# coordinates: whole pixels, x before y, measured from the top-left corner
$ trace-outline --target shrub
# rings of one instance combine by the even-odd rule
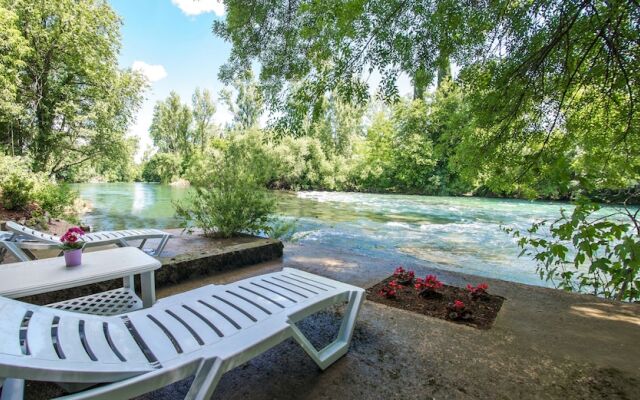
[[[40,213],[45,212],[54,217],[58,217],[66,213],[77,197],[77,193],[71,190],[67,184],[53,182],[45,173],[35,173],[30,170],[28,159],[21,157],[8,157],[0,154],[0,198],[2,206],[8,210],[25,210],[30,204],[35,204]]]
[[[581,198],[570,215],[563,209],[559,218],[548,225],[550,236],[540,231],[547,227],[548,221],[535,222],[527,231],[527,235],[522,237],[519,231],[509,228],[503,229],[518,239],[518,244],[522,249],[520,256],[529,255],[538,263],[537,270],[541,278],[552,282],[555,286],[568,291],[590,291],[595,295],[618,300],[635,301],[640,299],[640,222],[637,218],[638,211],[633,212],[626,207],[604,216],[595,214],[600,210],[600,206]],[[619,218],[626,218],[626,222],[622,222]]]
[[[203,229],[206,236],[213,236],[228,237],[241,233],[257,234],[269,231],[270,216],[275,209],[275,202],[272,194],[264,188],[263,184],[257,181],[255,177],[241,165],[235,163],[226,157],[216,172],[211,177],[211,181],[207,186],[195,187],[195,192],[190,195],[185,203],[176,204],[177,215],[182,221],[183,228],[190,229],[194,227]]]
[[[144,165],[142,171],[142,179],[147,182],[154,182],[169,183],[181,175],[182,164],[182,160],[180,156],[176,154],[164,153],[155,153]]]
[[[33,193],[34,181],[29,178],[17,173],[13,173],[5,178],[0,184],[0,188],[2,203],[3,207],[8,210],[24,210],[33,198]]]
[[[35,201],[43,210],[48,212],[53,217],[59,217],[66,214],[78,196],[77,192],[72,190],[66,183],[54,183],[50,181],[46,181],[38,184],[34,197]]]

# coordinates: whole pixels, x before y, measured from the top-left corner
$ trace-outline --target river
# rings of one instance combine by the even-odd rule
[[[535,265],[531,260],[517,257],[519,250],[514,241],[500,229],[501,224],[525,230],[534,221],[557,218],[560,209],[571,207],[565,203],[500,199],[420,196],[331,192],[303,192],[293,193],[277,192],[280,220],[295,221],[295,232],[293,239],[302,244],[317,244],[363,256],[372,256],[389,261],[390,269],[396,265],[421,263],[440,268],[535,285],[544,285],[535,272]],[[184,199],[189,189],[146,183],[115,183],[111,184],[79,184],[75,186],[81,197],[93,204],[93,210],[81,217],[82,222],[90,225],[97,230],[103,230],[148,227],[171,228],[179,226],[174,214],[173,202]]]

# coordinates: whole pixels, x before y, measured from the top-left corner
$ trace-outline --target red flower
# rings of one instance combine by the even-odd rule
[[[485,295],[488,289],[488,284],[484,283],[480,283],[482,284],[479,284],[475,287],[470,284],[467,284],[467,290],[473,295]]]
[[[394,271],[394,275],[396,276],[404,274],[406,272],[404,268],[402,266],[398,266]]]
[[[399,289],[403,288],[403,286],[399,284],[396,280],[394,280],[389,283],[390,288]]]
[[[395,298],[397,293],[395,289],[388,285],[385,285],[378,293],[381,297],[390,298]]]
[[[453,304],[453,308],[458,311],[460,311],[464,309],[465,307],[465,303],[459,300],[455,300]]]
[[[419,278],[416,279],[416,283],[414,286],[416,290],[424,290],[422,289],[435,290],[440,288],[444,285],[439,281],[435,275],[427,275],[424,280]]]

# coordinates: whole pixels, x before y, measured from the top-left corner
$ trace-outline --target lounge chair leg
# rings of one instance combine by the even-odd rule
[[[342,356],[346,354],[352,337],[355,326],[357,316],[363,300],[363,292],[352,292],[350,296],[336,340],[331,343],[318,352],[294,323],[289,323],[292,330],[292,336],[315,362],[323,370],[327,368]]]
[[[8,378],[3,381],[2,387],[2,395],[0,396],[0,400],[22,400],[24,396],[24,389],[25,381],[21,379],[14,379]]]
[[[189,391],[185,397],[185,400],[208,400],[212,395],[218,383],[224,372],[222,359],[217,358],[202,360]]]
[[[160,242],[157,247],[154,251],[152,255],[158,257],[159,257],[167,243],[170,238],[170,236],[166,236],[166,237],[161,238]]]

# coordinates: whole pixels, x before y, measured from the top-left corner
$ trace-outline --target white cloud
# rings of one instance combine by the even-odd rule
[[[180,8],[186,15],[193,16],[205,13],[213,12],[218,16],[222,16],[225,14],[224,3],[220,0],[172,0],[172,3]]]
[[[148,64],[142,61],[134,61],[132,66],[132,70],[137,71],[144,75],[150,82],[155,82],[160,80],[166,77],[167,73],[165,69],[162,65],[154,65]]]

